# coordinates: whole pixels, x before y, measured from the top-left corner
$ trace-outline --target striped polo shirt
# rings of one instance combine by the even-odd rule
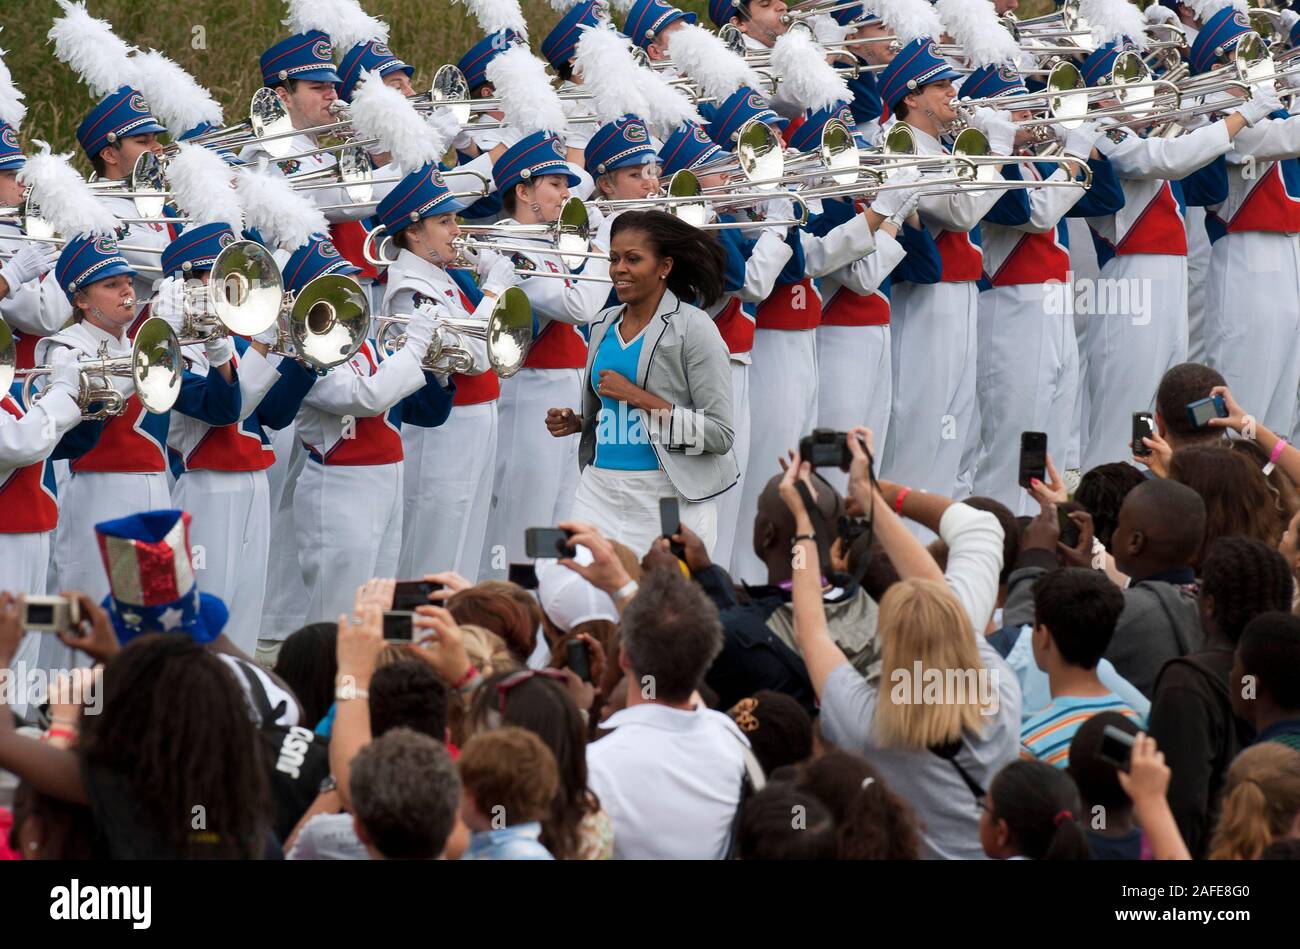
[[[1114,711],[1131,719],[1141,728],[1145,728],[1145,719],[1113,692],[1103,696],[1087,697],[1062,696],[1053,698],[1050,704],[1023,720],[1021,731],[1021,758],[1036,759],[1059,768],[1068,766],[1069,746],[1076,732],[1090,717],[1101,712]]]

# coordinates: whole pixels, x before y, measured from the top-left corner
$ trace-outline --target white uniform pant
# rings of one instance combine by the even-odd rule
[[[1067,307],[1048,305],[1050,288],[1038,283],[994,288],[979,294],[978,327],[977,390],[980,420],[979,453],[975,469],[974,494],[995,499],[1018,515],[1036,513],[1038,506],[1018,484],[1020,434],[1027,430],[1047,433],[1047,446],[1060,472],[1067,456],[1077,377],[1077,360],[1073,321]],[[1058,293],[1049,299],[1062,300]]]
[[[818,382],[816,338],[814,330],[776,330],[759,328],[755,332],[750,373],[751,436],[736,533],[739,538],[751,538],[759,498],[770,478],[781,473],[778,459],[797,447],[801,437],[810,433],[816,424]],[[751,543],[734,545],[730,570],[735,579],[756,583],[766,582],[767,568],[754,554]]]
[[[192,518],[190,536],[199,590],[220,597],[226,604],[230,614],[224,632],[234,645],[251,657],[256,649],[266,592],[270,537],[270,502],[266,471],[225,471],[197,470],[181,474],[173,488],[173,502],[178,508],[188,511]]]
[[[1086,386],[1082,384],[1086,355],[1082,345],[1084,336],[1084,318],[1078,315],[1077,310],[1074,320],[1076,367],[1076,378],[1080,381],[1075,387],[1075,399],[1072,417],[1069,447],[1062,467],[1060,460],[1056,460],[1058,471],[1063,474],[1068,469],[1080,468],[1082,435],[1086,428]],[[1069,242],[1070,272],[1072,287],[1071,299],[1082,281],[1092,280],[1100,274],[1096,251],[1091,232],[1083,218],[1067,218],[1067,231]]]
[[[1087,350],[1086,385],[1086,428],[1083,436],[1081,468],[1085,472],[1101,464],[1131,460],[1132,412],[1153,409],[1157,385],[1166,370],[1187,359],[1187,264],[1184,256],[1138,254],[1113,257],[1104,265],[1085,320],[1083,348]],[[1087,296],[1076,296],[1076,306],[1088,300]]]
[[[730,364],[733,398],[733,423],[734,429],[733,452],[740,468],[740,477],[737,483],[717,497],[717,540],[711,553],[716,562],[725,566],[731,563],[734,547],[738,536],[745,545],[749,543],[750,531],[741,527],[739,520],[746,466],[748,461],[751,428],[749,382],[749,362],[738,362],[733,359]]]
[[[579,437],[554,438],[544,424],[548,409],[569,407],[581,415],[583,371],[575,369],[524,369],[503,383],[498,406],[498,430],[492,503],[486,542],[480,562],[479,578],[504,578],[510,563],[524,562],[524,531],[530,527],[548,527],[568,518],[577,486],[579,471],[577,456]]]
[[[1294,428],[1300,368],[1300,235],[1262,232],[1244,232],[1227,234],[1213,244],[1206,282],[1205,334],[1207,362],[1222,373],[1237,403],[1280,436],[1289,436]]]
[[[598,527],[603,535],[629,547],[638,558],[642,558],[661,535],[659,500],[665,497],[678,497],[680,522],[701,538],[711,555],[717,532],[717,499],[691,503],[681,498],[662,469],[631,471],[599,468],[589,464],[581,473],[572,513],[573,519],[591,523]]]
[[[864,425],[872,432],[876,459],[883,458],[887,440],[892,398],[890,325],[875,326],[821,326],[816,330],[818,379],[818,427],[844,431],[853,426]],[[842,494],[847,491],[848,475],[836,468],[828,468],[818,472]]]
[[[1205,327],[1206,311],[1205,287],[1211,251],[1211,246],[1205,226],[1205,209],[1197,206],[1187,206],[1184,211],[1188,248],[1188,362],[1206,363]]]
[[[307,597],[299,562],[293,510],[294,488],[308,455],[297,439],[293,425],[270,435],[277,460],[267,472],[271,533],[267,572],[267,584],[259,639],[283,641],[305,623]]]
[[[97,604],[109,593],[109,583],[102,561],[94,527],[97,523],[148,511],[171,508],[172,504],[166,474],[162,472],[144,473],[83,472],[72,475],[60,500],[60,517],[55,537],[54,552],[58,589],[83,591]]]
[[[0,590],[14,594],[41,595],[46,592],[52,533],[46,532],[0,533]],[[21,641],[14,660],[15,677],[25,668],[53,668],[56,664],[55,660],[66,656],[67,650],[54,635],[45,633],[27,633]],[[27,705],[23,694],[17,694],[11,709],[20,716],[26,715]]]
[[[340,614],[352,614],[357,588],[374,577],[396,577],[402,527],[403,463],[364,466],[322,465],[309,460],[304,466],[294,491],[294,521],[303,581],[308,592],[306,622],[335,621]]]
[[[478,574],[490,507],[498,430],[497,405],[496,401],[453,407],[447,420],[435,429],[403,425],[404,473],[404,512],[399,577],[414,580],[429,573],[453,570],[473,582]]]
[[[889,439],[880,473],[883,478],[951,498],[956,486],[962,453],[973,424],[975,402],[977,289],[974,282],[923,284],[904,283],[893,289],[891,313],[891,347],[894,394]]]

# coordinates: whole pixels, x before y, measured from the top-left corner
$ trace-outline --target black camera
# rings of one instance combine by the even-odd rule
[[[799,453],[801,461],[808,462],[813,468],[826,467],[837,467],[844,471],[848,471],[853,458],[848,443],[848,433],[838,432],[831,429],[817,428],[809,435],[802,438],[799,443]]]

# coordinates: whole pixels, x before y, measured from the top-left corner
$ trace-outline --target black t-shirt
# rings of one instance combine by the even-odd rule
[[[1142,832],[1135,828],[1122,837],[1109,837],[1092,830],[1086,831],[1090,857],[1094,860],[1141,860],[1141,850]]]

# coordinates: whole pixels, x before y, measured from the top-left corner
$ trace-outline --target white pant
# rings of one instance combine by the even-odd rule
[[[295,486],[293,509],[299,559],[308,596],[306,622],[333,621],[341,614],[352,614],[357,588],[374,577],[396,577],[402,528],[403,474],[402,463],[367,466],[324,465],[308,460]]]
[[[22,533],[0,533],[0,590],[13,594],[42,595],[47,591],[47,571],[50,555],[52,532],[26,532]],[[29,668],[54,668],[56,659],[66,656],[67,650],[54,635],[42,633],[27,633],[20,642],[14,663],[16,668],[21,661]],[[20,716],[26,715],[26,702],[18,701],[11,709]],[[0,714],[5,714],[8,710],[0,710]]]
[[[1205,346],[1208,363],[1222,373],[1237,403],[1281,436],[1290,436],[1295,421],[1297,393],[1300,375],[1300,236],[1293,234],[1246,232],[1225,235],[1213,244],[1206,282]]]
[[[816,330],[818,375],[818,427],[844,431],[853,426],[864,425],[872,432],[876,459],[882,458],[887,440],[892,400],[892,381],[889,325],[859,327],[821,326]],[[847,491],[847,473],[831,468],[818,471],[842,494]]]
[[[740,468],[740,476],[736,484],[714,499],[717,504],[717,540],[713,550],[713,556],[717,563],[727,565],[731,563],[735,543],[738,537],[748,545],[750,530],[739,523],[743,488],[749,449],[751,428],[749,382],[749,364],[734,361],[730,363],[733,398],[733,419],[734,429],[733,452]]]
[[[496,401],[455,407],[444,424],[434,428],[403,426],[402,434],[404,453],[404,511],[399,574],[401,578],[416,579],[428,573],[453,570],[473,582],[478,572],[490,510],[498,425]]]
[[[485,546],[480,564],[479,577],[504,578],[510,563],[525,561],[523,532],[530,527],[548,527],[568,518],[578,481],[578,435],[555,439],[544,425],[548,409],[568,407],[581,415],[582,397],[582,370],[573,369],[524,369],[503,383],[498,408],[498,430],[492,503]]]
[[[1017,515],[1037,512],[1038,506],[1018,483],[1020,434],[1025,431],[1041,431],[1047,433],[1047,447],[1060,471],[1067,455],[1077,376],[1073,319],[1068,313],[1049,313],[1042,283],[994,288],[979,294],[977,387],[980,415],[979,453],[975,468],[974,494],[996,499]]]
[[[190,535],[199,590],[221,597],[230,611],[224,634],[250,657],[256,648],[266,591],[270,540],[270,505],[266,470],[241,472],[198,470],[182,474],[173,488],[173,504],[192,515]]]
[[[307,596],[299,560],[294,515],[294,497],[296,484],[307,458],[306,452],[296,437],[293,425],[272,434],[271,438],[276,457],[275,463],[267,472],[268,477],[271,539],[267,571],[267,583],[260,638],[283,641],[306,622]]]
[[[1206,313],[1205,285],[1211,252],[1211,245],[1205,227],[1205,209],[1197,206],[1187,206],[1184,211],[1185,225],[1188,244],[1188,361],[1206,363],[1205,327]]]
[[[1064,459],[1064,468],[1060,459],[1055,460],[1059,472],[1080,467],[1082,435],[1086,428],[1086,385],[1082,384],[1086,354],[1083,346],[1085,318],[1076,313],[1074,320],[1075,344],[1074,348],[1076,363],[1075,374],[1078,382],[1075,386],[1075,399],[1072,416],[1069,446]],[[1073,288],[1076,292],[1081,282],[1095,278],[1100,274],[1092,233],[1083,218],[1066,218],[1069,243],[1070,271],[1073,277]]]
[[[693,503],[680,498],[662,468],[646,471],[626,471],[600,468],[590,465],[582,471],[572,513],[573,519],[591,523],[598,527],[603,535],[629,547],[638,558],[643,557],[661,534],[659,500],[664,497],[678,497],[680,522],[700,537],[711,553],[717,535],[717,506],[715,498]]]
[[[902,283],[892,292],[891,333],[893,395],[889,438],[880,472],[883,477],[917,489],[952,497],[956,486],[963,449],[972,432],[975,403],[977,289],[974,282],[923,284]]]
[[[1131,461],[1132,412],[1153,409],[1156,389],[1164,372],[1187,359],[1187,261],[1183,256],[1139,254],[1113,257],[1102,267],[1101,278],[1113,287],[1128,288],[1130,306],[1123,312],[1095,312],[1086,315],[1083,347],[1087,352],[1086,376],[1081,382],[1087,387],[1086,427],[1083,433],[1081,467],[1084,472],[1104,463]],[[1092,300],[1097,305],[1106,295],[1099,287]],[[1140,300],[1145,304],[1142,308],[1132,304]]]
[[[737,538],[751,537],[759,498],[770,478],[781,473],[778,459],[797,447],[800,437],[810,433],[816,423],[818,380],[816,339],[814,330],[773,330],[759,328],[755,332],[750,373],[751,436],[736,533]],[[747,543],[734,546],[730,570],[734,578],[755,583],[766,582],[767,569]]]

